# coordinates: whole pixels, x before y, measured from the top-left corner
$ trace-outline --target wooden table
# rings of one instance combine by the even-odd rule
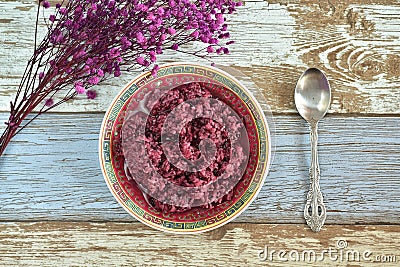
[[[320,255],[324,250],[335,249],[344,253],[355,251],[371,255],[352,262],[351,257],[331,258],[326,254],[321,262],[313,262],[308,266],[399,266],[400,252],[400,2],[380,0],[300,0],[296,1],[274,0],[270,1],[248,1],[230,21],[237,44],[233,46],[231,55],[218,58],[217,63],[231,66],[249,76],[262,90],[273,112],[276,130],[274,135],[275,153],[270,172],[258,198],[240,217],[218,230],[194,236],[171,235],[153,230],[136,221],[123,210],[110,193],[104,181],[99,167],[97,142],[100,125],[105,110],[114,96],[136,73],[126,74],[122,78],[97,88],[100,97],[94,102],[76,101],[42,117],[15,138],[0,161],[0,266],[7,266],[114,266],[215,266],[284,266],[305,265],[308,257],[300,258],[304,251],[312,250]],[[302,214],[309,183],[308,172],[310,157],[308,127],[295,110],[293,93],[297,78],[306,68],[312,66],[319,67],[328,75],[333,91],[332,105],[328,115],[320,124],[320,147],[321,185],[327,207],[326,225],[319,234],[311,232],[305,224]],[[0,0],[0,120],[6,120],[9,99],[15,93],[23,68],[31,53],[36,5],[34,0]],[[263,261],[259,258],[267,245],[269,252],[285,250],[288,261],[279,261],[277,253]],[[198,60],[181,55],[168,53],[160,61]],[[294,259],[299,252],[299,262],[288,258],[290,250]]]

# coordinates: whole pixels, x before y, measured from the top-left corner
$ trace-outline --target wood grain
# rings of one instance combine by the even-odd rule
[[[103,114],[48,114],[17,136],[0,159],[0,221],[27,220],[113,221],[135,221],[115,201],[103,180],[98,161],[98,134]],[[329,116],[320,123],[319,146],[321,173],[321,186],[327,206],[328,215],[326,223],[333,224],[382,223],[400,224],[400,117],[362,117],[352,118],[337,116]],[[281,116],[274,116],[276,131],[273,137],[275,151],[271,169],[264,186],[258,198],[236,221],[243,222],[293,223],[303,223],[302,211],[308,186],[308,170],[310,155],[308,128],[305,122],[298,116]]]
[[[286,113],[295,112],[293,92],[297,78],[308,67],[318,67],[325,71],[330,80],[333,90],[332,113],[393,114],[400,114],[400,30],[400,2],[395,0],[369,0],[365,1],[353,0],[341,1],[313,0],[288,1],[284,0],[266,1],[247,1],[237,14],[229,18],[232,35],[237,42],[232,48],[232,54],[215,59],[217,64],[227,65],[248,75],[253,83],[260,87],[273,111]],[[15,0],[10,1],[0,0],[0,110],[8,110],[9,99],[14,94],[25,64],[32,52],[33,32],[36,6],[34,0],[19,1]],[[83,111],[104,111],[114,96],[136,73],[129,73],[111,83],[96,87],[100,97],[95,101],[75,101],[58,109],[58,111],[76,112]],[[184,55],[168,52],[160,58],[160,62],[183,61],[202,61]],[[40,36],[44,33],[42,29]]]
[[[211,266],[243,266],[391,266],[397,266],[400,259],[400,226],[347,226],[327,226],[317,235],[302,225],[252,224],[231,223],[217,230],[199,235],[189,236],[174,235],[155,231],[138,223],[116,223],[35,222],[31,223],[0,223],[0,261],[3,266],[149,266]],[[267,246],[269,258],[262,261],[264,254],[260,254]],[[287,255],[281,254],[287,261],[278,258],[278,251],[284,251]],[[360,255],[359,262],[353,255]],[[296,262],[296,253],[300,254]],[[272,250],[276,251],[270,258]],[[329,248],[332,252],[329,257]]]

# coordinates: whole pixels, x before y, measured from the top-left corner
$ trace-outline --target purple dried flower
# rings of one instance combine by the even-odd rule
[[[176,6],[176,2],[173,0],[169,0],[168,3],[169,6],[173,8],[174,7]]]
[[[98,76],[94,76],[92,77],[88,80],[88,82],[89,84],[94,85],[98,84],[100,82],[100,78]]]
[[[48,7],[49,9],[50,5],[48,1],[43,1],[42,6],[43,4],[43,7],[47,9]]]
[[[86,93],[88,99],[95,99],[97,95],[96,91],[94,90],[88,90]]]
[[[153,62],[157,61],[156,60],[156,52],[155,51],[151,51],[149,52],[150,60]]]
[[[217,14],[215,15],[217,23],[219,24],[223,24],[225,20],[224,21],[224,17],[222,13]]]
[[[104,73],[102,69],[98,69],[97,71],[97,75],[100,77],[103,77],[104,75]]]
[[[141,44],[142,44],[146,42],[146,38],[144,36],[142,32],[138,32],[137,34],[136,32],[136,39],[140,45]]]
[[[147,19],[153,21],[157,18],[156,17],[153,13],[150,12],[147,16]]]
[[[139,58],[138,56],[136,60],[137,62],[137,63],[143,66],[146,64],[144,63],[145,61],[143,57],[139,56]]]
[[[209,41],[210,44],[218,44],[219,42],[220,41],[216,38],[211,38]]]
[[[128,40],[128,38],[124,36],[124,37],[121,38],[122,48],[124,50],[128,49],[132,44],[132,42]]]
[[[45,102],[45,106],[49,107],[53,106],[54,102],[55,101],[51,98],[47,99]]]
[[[192,36],[195,38],[198,38],[199,36],[199,32],[198,31],[194,31],[191,35]]]
[[[231,37],[227,31],[226,14],[235,11],[236,7],[242,5],[232,0],[201,0],[197,1],[185,0],[151,0],[147,1],[129,0],[75,0],[71,1],[63,1],[63,5],[57,2],[55,12],[49,16],[47,26],[48,33],[43,41],[36,44],[32,60],[28,62],[27,71],[22,78],[22,82],[15,98],[12,103],[11,116],[16,119],[8,124],[14,127],[7,130],[0,141],[8,143],[16,129],[21,129],[31,121],[23,124],[23,118],[34,109],[39,110],[38,103],[46,104],[46,99],[52,99],[59,102],[53,104],[49,109],[73,98],[78,94],[88,93],[90,87],[112,76],[117,77],[121,75],[121,70],[150,69],[152,75],[156,75],[159,68],[156,64],[157,56],[169,50],[177,50],[194,41],[206,43],[207,49],[196,51],[185,51],[187,53],[204,58],[215,52],[218,54],[229,53],[228,49],[222,46],[220,40]],[[46,8],[50,7],[49,0],[44,0],[40,2],[39,8]],[[38,73],[39,83],[31,82],[38,77],[33,74]],[[0,155],[3,151],[5,146],[0,146]],[[228,39],[224,45],[233,44]],[[30,96],[24,99],[21,94]],[[39,27],[39,21],[35,21]],[[22,109],[17,107],[27,107]]]
[[[115,70],[114,73],[114,77],[119,77],[121,75],[121,71],[119,70]]]
[[[167,30],[170,35],[174,35],[176,32],[176,30],[174,28],[170,27],[169,26],[168,30]]]
[[[79,94],[81,94],[85,93],[85,86],[84,88],[83,83],[78,81],[78,82],[75,83],[75,91]]]
[[[159,7],[157,10],[157,12],[159,16],[163,16],[165,12],[165,11],[163,7]]]
[[[178,44],[175,43],[170,47],[174,50],[178,50],[179,47]]]
[[[151,72],[152,76],[155,77],[157,76],[157,71],[161,68],[157,65],[154,65],[154,66]]]
[[[114,67],[114,77],[119,77],[121,74],[120,68],[118,64],[117,66]]]

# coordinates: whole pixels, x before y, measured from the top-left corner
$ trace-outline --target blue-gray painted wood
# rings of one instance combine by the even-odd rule
[[[53,114],[45,115],[19,134],[8,147],[5,154],[0,159],[0,221],[51,220],[94,221],[135,221],[116,202],[104,182],[99,166],[97,153],[98,135],[103,114]],[[400,117],[345,117],[328,115],[319,125],[319,155],[321,171],[321,186],[327,208],[327,224],[382,223],[400,223]],[[308,185],[308,170],[310,154],[307,124],[300,117],[293,115],[275,115],[275,155],[269,175],[257,200],[235,221],[246,222],[287,223],[303,223],[302,212]],[[0,120],[5,121],[6,113],[0,113]]]

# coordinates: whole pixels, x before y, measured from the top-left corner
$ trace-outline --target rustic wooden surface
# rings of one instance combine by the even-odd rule
[[[16,218],[20,220],[39,220],[110,221],[134,221],[113,198],[102,178],[97,156],[98,134],[103,114],[48,114],[20,134],[8,148],[0,165],[0,179],[3,192],[0,196],[0,220],[11,221]],[[322,174],[321,186],[323,190],[328,210],[327,224],[380,223],[398,224],[400,216],[400,117],[344,117],[328,116],[320,125],[319,139],[320,163]],[[274,116],[276,129],[275,140],[275,154],[270,173],[258,198],[236,221],[246,222],[281,223],[303,223],[302,211],[308,186],[309,147],[308,128],[299,116]]]
[[[272,109],[277,112],[296,112],[292,96],[295,84],[300,74],[306,67],[313,66],[321,68],[329,76],[333,90],[333,100],[330,112],[349,113],[380,113],[399,114],[400,78],[400,1],[370,0],[366,1],[356,0],[339,1],[327,0],[275,1],[246,1],[245,6],[239,10],[238,14],[230,18],[232,33],[238,43],[232,47],[232,54],[216,59],[217,63],[231,66],[252,77],[254,82],[262,89]],[[9,98],[14,94],[27,59],[31,56],[35,14],[35,0],[13,1],[0,0],[0,42],[2,49],[0,55],[0,83],[1,89],[0,110],[8,110]],[[130,80],[134,73],[119,78],[107,86],[103,86],[99,92],[100,101],[84,102],[77,105],[66,105],[58,110],[67,111],[104,111],[118,90]],[[161,62],[165,62],[194,59],[183,55],[168,53],[161,58]]]
[[[188,237],[166,234],[152,230],[135,221],[117,204],[103,181],[97,160],[97,139],[103,113],[116,93],[136,73],[131,73],[98,88],[99,98],[91,102],[77,100],[41,118],[13,141],[0,161],[0,266],[173,266],[259,266],[398,266],[400,259],[400,16],[400,1],[364,0],[272,0],[268,1],[247,1],[237,14],[230,18],[232,33],[237,42],[232,48],[231,55],[218,58],[215,63],[229,66],[247,75],[246,84],[255,83],[262,91],[274,115],[276,132],[274,136],[275,156],[270,173],[257,200],[234,222],[212,232]],[[322,175],[321,185],[327,205],[327,224],[319,234],[313,233],[304,226],[302,211],[308,186],[309,145],[307,124],[296,114],[293,98],[293,92],[297,79],[303,70],[310,66],[320,67],[327,75],[334,91],[330,113],[320,126],[320,160]],[[8,102],[16,90],[24,65],[31,54],[36,4],[34,0],[0,0],[0,121],[5,121]],[[260,260],[257,253],[266,245],[271,249],[300,251],[314,249],[317,253],[330,248],[337,249],[338,240],[346,240],[348,249],[374,252],[372,261],[333,261],[327,257],[321,262],[309,263],[296,261]],[[197,60],[183,55],[169,53],[160,58],[162,62]]]
[[[341,266],[345,262],[352,266],[398,266],[394,257],[400,249],[400,244],[393,244],[391,240],[400,238],[400,226],[326,226],[320,234],[310,233],[303,225],[251,224],[232,223],[212,232],[194,236],[181,236],[156,232],[138,223],[44,222],[35,222],[31,223],[0,223],[0,236],[2,243],[0,251],[5,256],[2,264],[9,266],[29,266],[33,262],[47,266],[52,264],[58,266],[101,266],[222,266],[228,262],[230,266],[270,266],[271,262],[275,266],[287,266],[287,262],[278,259],[276,253],[264,261],[262,252],[267,245],[270,256],[271,250],[282,250],[287,252],[285,257],[282,253],[282,258],[296,257],[295,252],[299,253],[299,263],[303,266]],[[361,255],[360,261],[353,261],[354,257],[347,252],[353,252],[361,254],[367,253],[364,260]],[[331,259],[327,253],[321,258],[321,251],[332,249]],[[309,251],[314,251],[316,256],[309,258]],[[305,261],[301,260],[304,254]]]

